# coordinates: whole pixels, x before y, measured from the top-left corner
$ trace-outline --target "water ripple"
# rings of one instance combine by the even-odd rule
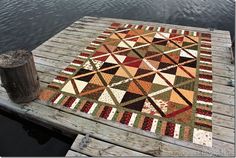
[[[98,16],[129,19],[158,22],[194,26],[227,30],[231,31],[232,36],[234,33],[234,8],[235,4],[234,0],[164,0],[88,0],[20,0],[0,0],[0,51],[4,51],[9,49],[24,48],[33,49],[41,43],[70,24],[74,21],[86,15],[93,16]]]

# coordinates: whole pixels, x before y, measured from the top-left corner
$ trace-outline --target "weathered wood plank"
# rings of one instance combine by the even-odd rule
[[[82,157],[86,156],[86,157],[88,156],[81,153],[76,152],[71,150],[67,150],[69,151],[67,152],[66,157]]]
[[[217,126],[213,126],[213,130],[214,132],[213,134],[215,135],[215,139],[217,139],[221,141],[223,141],[234,144],[234,129],[231,129]]]
[[[217,102],[229,105],[234,105],[234,96],[232,95],[228,95],[220,93],[215,92],[214,94],[213,92],[213,99],[216,103]]]
[[[81,47],[77,45],[73,45],[61,43],[56,42],[52,41],[48,41],[44,43],[45,46],[54,47],[63,49],[67,49],[68,50],[77,52],[79,48],[80,50],[81,48]],[[87,45],[91,42],[86,41],[85,40],[84,45]],[[82,41],[81,43],[83,43]]]
[[[216,114],[224,115],[226,116],[233,117],[235,116],[234,111],[234,106],[222,104],[223,103],[214,102],[213,105],[213,113]]]
[[[213,125],[220,126],[232,129],[234,129],[234,117],[221,115],[222,114],[213,113],[213,118],[214,122],[213,120]]]
[[[79,46],[77,45],[82,43],[83,44],[85,43],[86,44],[91,42],[91,39],[95,39],[93,38],[82,37],[84,38],[79,40],[77,39],[78,41],[75,40],[70,38],[61,38],[61,36],[56,37],[58,38],[53,38],[48,41],[48,42],[52,42],[52,44],[56,43],[70,45],[75,46]],[[64,37],[63,35],[62,37]]]
[[[212,52],[212,56],[214,56],[222,58],[222,57],[225,58],[223,57],[231,59],[231,55],[230,52],[231,54],[230,50],[223,50],[219,51],[213,50]]]
[[[149,155],[135,151],[122,147],[109,143],[93,138],[89,138],[90,142],[87,145],[87,147],[80,149],[80,143],[84,136],[82,135],[78,135],[71,147],[72,150],[80,152],[90,156],[151,156]]]
[[[36,66],[37,71],[40,72],[47,74],[50,74],[55,76],[59,74],[58,73],[62,70],[61,69],[48,66],[37,63]]]
[[[36,49],[34,49],[40,52],[41,51],[54,53],[53,52],[56,54],[63,55],[67,54],[69,56],[75,57],[80,54],[78,53],[80,52],[84,49],[82,49],[75,51],[70,50],[66,49],[59,48],[55,47],[53,47],[46,45],[42,45]]]
[[[228,57],[219,57],[214,55],[213,57],[212,55],[212,62],[222,63],[226,64],[230,65],[228,64],[234,65],[230,62],[232,61],[230,57],[226,58]]]
[[[45,58],[45,57],[49,59],[54,59],[52,60],[57,59],[58,59],[58,58],[64,61],[69,62],[73,61],[75,58],[76,57],[70,56],[66,55],[68,54],[62,55],[50,52],[44,51],[34,50],[33,52],[34,56]]]
[[[225,85],[227,86],[229,81],[230,81],[230,78],[227,78],[219,76],[214,75],[213,78],[213,82],[218,84]]]
[[[230,52],[231,50],[230,51],[230,46],[226,46],[218,44],[219,45],[214,45],[213,41],[212,43],[211,46],[212,44],[211,50],[216,51],[216,53],[219,52],[223,51],[224,52]]]
[[[218,63],[213,63],[213,70],[216,69],[228,70],[229,71],[234,72],[234,65],[230,64]]]
[[[83,31],[83,29],[76,31],[65,30],[67,29],[64,30],[59,33],[61,34],[57,36],[59,37],[59,36],[63,38],[63,37],[68,36],[68,38],[72,37],[77,38],[87,37],[88,38],[95,38],[94,34],[94,32],[91,33],[91,31]],[[103,31],[98,31],[96,32],[95,33],[96,34],[98,34],[98,32],[102,32]]]
[[[218,36],[213,33],[211,37],[212,40],[216,42],[227,43],[228,44],[232,44],[232,42],[230,38],[222,38]]]
[[[43,58],[35,56],[34,55],[34,59],[35,63],[49,66],[57,68],[63,69],[70,63],[65,61],[64,61],[60,59],[56,60],[46,59],[48,58]]]
[[[220,69],[216,68],[213,66],[212,70],[213,68],[213,76],[217,76],[233,79],[234,77],[234,71],[224,69]]]
[[[222,85],[213,83],[213,92],[216,92],[225,94],[230,95],[234,95],[235,88],[234,87]]]

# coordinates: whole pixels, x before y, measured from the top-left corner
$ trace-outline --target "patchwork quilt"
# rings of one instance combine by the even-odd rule
[[[112,121],[114,124],[118,122],[134,128],[138,128],[158,134],[168,136],[206,146],[212,147],[212,72],[211,49],[211,35],[206,33],[156,26],[137,25],[116,23],[112,23],[104,32],[93,41],[90,44],[83,52],[78,52],[78,56],[63,70],[56,77],[41,93],[39,98],[43,101],[48,103],[52,106],[58,107],[62,106],[74,111],[86,113],[95,117]]]

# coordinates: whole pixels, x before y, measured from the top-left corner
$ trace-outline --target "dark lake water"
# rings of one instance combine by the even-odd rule
[[[37,125],[25,120],[11,114],[8,114],[4,112],[0,112],[0,126],[1,124],[0,131],[0,156],[64,156],[67,152],[73,142],[74,139],[63,136],[59,134],[53,132],[43,127]]]
[[[234,0],[0,0],[0,52],[11,49],[21,48],[32,49],[36,47],[50,37],[80,18],[86,15],[91,16],[97,16],[138,20],[175,24],[218,29],[230,31],[233,38],[235,25],[234,27],[235,4]],[[19,145],[17,149],[11,148],[12,153],[22,151],[23,153],[32,152],[36,155],[41,152],[34,150],[30,151],[31,148],[39,149],[48,144],[48,146],[57,146],[58,150],[68,148],[68,143],[62,137],[57,139],[50,133],[44,132],[50,139],[42,143],[31,143],[36,138],[18,131],[28,131],[26,130],[32,127],[22,122],[15,122],[15,124],[10,121],[9,116],[0,115],[0,125],[8,123],[12,127],[4,126],[6,133],[0,132],[0,155],[2,154],[1,152],[10,150],[11,145],[7,150],[8,141],[6,140],[12,141],[12,136],[21,137],[22,141]],[[51,149],[45,147],[44,152],[50,155],[55,154],[55,155],[64,153],[58,153]],[[34,131],[41,133],[45,129],[38,129]],[[33,139],[30,141],[24,141],[24,140]],[[26,146],[29,150],[24,150]],[[4,137],[5,141],[1,141]],[[1,147],[5,145],[5,149]]]

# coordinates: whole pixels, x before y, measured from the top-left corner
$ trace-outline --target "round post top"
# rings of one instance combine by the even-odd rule
[[[30,58],[32,57],[32,53],[30,51],[24,50],[11,50],[13,51],[9,51],[2,53],[4,54],[0,54],[0,68],[13,68],[21,66],[27,63]]]

